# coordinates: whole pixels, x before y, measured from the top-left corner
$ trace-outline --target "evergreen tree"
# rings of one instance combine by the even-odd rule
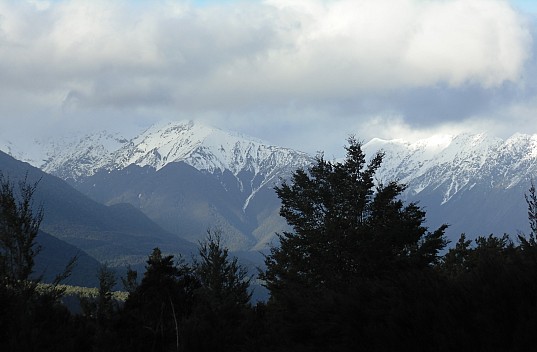
[[[185,335],[182,329],[182,322],[191,314],[195,299],[195,293],[200,285],[193,272],[191,267],[181,262],[175,265],[173,255],[163,256],[159,248],[155,248],[147,261],[146,271],[141,282],[129,296],[125,304],[120,334],[123,340],[123,348],[133,351],[145,351],[150,350],[155,351],[178,350],[183,349]]]
[[[527,236],[522,233],[517,236],[520,242],[520,247],[525,256],[527,260],[531,261],[532,264],[537,264],[537,192],[533,180],[532,180],[530,185],[529,194],[525,194],[525,199],[527,204],[528,210],[527,214],[530,227],[531,231],[529,235]]]
[[[537,194],[533,180],[532,180],[530,185],[529,194],[525,194],[525,198],[528,208],[528,217],[529,223],[531,230],[530,237],[530,241],[534,244],[536,240],[535,236],[537,236]]]
[[[116,309],[117,308],[112,295],[113,289],[117,282],[114,271],[105,264],[100,266],[97,274],[99,283],[97,298],[81,298],[81,304],[84,314],[88,317],[95,320],[99,326],[105,325],[112,317]]]
[[[432,268],[439,260],[439,252],[447,243],[444,237],[445,225],[431,233],[424,227],[425,213],[414,202],[406,205],[398,198],[406,187],[395,182],[384,184],[374,178],[384,155],[378,152],[368,163],[359,142],[350,137],[345,160],[341,162],[330,162],[319,156],[314,164],[306,170],[297,170],[290,181],[276,187],[276,192],[282,203],[280,213],[295,230],[279,235],[280,246],[273,248],[265,261],[267,269],[260,275],[271,294],[267,310],[272,330],[268,341],[279,342],[273,349],[326,350],[392,350],[397,348],[400,330],[394,328],[393,324],[404,315],[394,307],[405,307],[414,302],[414,297],[403,295],[404,287],[413,287],[427,281],[434,274]],[[387,306],[385,302],[391,302],[393,306]]]
[[[450,248],[448,252],[443,257],[439,266],[439,269],[450,278],[455,278],[459,277],[463,274],[469,272],[474,264],[472,262],[471,255],[472,251],[471,246],[472,241],[466,239],[466,234],[462,234],[453,248]]]
[[[113,289],[117,281],[114,271],[104,264],[99,267],[97,275],[99,284],[97,297],[80,297],[80,303],[85,321],[93,339],[91,343],[93,350],[101,351],[105,351],[116,342],[116,337],[114,329],[114,324],[119,310],[119,306],[113,297]]]
[[[205,241],[199,243],[199,254],[200,260],[195,263],[195,271],[200,281],[201,285],[200,289],[209,302],[216,306],[230,305],[239,306],[244,306],[248,304],[251,296],[251,292],[249,292],[250,278],[246,269],[239,264],[236,257],[230,259],[228,249],[222,245],[222,235],[220,230],[213,233],[209,230]]]
[[[127,276],[125,277],[121,277],[122,284],[126,292],[131,293],[135,292],[140,283],[137,282],[138,276],[138,272],[134,270],[129,266],[128,265],[127,272]]]
[[[209,231],[206,239],[199,243],[199,259],[194,262],[194,269],[201,286],[196,292],[197,298],[194,312],[188,322],[189,338],[188,350],[197,351],[211,351],[215,350],[224,351],[234,351],[243,343],[245,333],[250,328],[244,325],[245,319],[250,309],[249,301],[251,296],[249,291],[250,279],[246,269],[239,264],[236,257],[230,258],[227,248],[223,247],[221,231],[213,232]]]
[[[274,248],[266,259],[267,270],[262,276],[273,295],[277,295],[279,290],[289,284],[299,284],[312,288],[318,287],[337,288],[350,285],[361,279],[395,275],[402,270],[428,267],[438,261],[438,253],[447,243],[444,237],[445,225],[430,234],[424,226],[425,214],[414,202],[405,206],[398,197],[404,189],[402,185],[392,182],[375,186],[375,173],[382,163],[383,154],[377,153],[368,164],[359,142],[350,137],[345,162],[328,162],[321,156],[317,157],[316,163],[306,171],[296,170],[289,185],[286,181],[275,190],[282,203],[281,214],[293,228],[295,232],[287,232],[279,236],[280,247]]]
[[[36,239],[43,216],[43,211],[42,207],[35,207],[33,203],[33,197],[37,187],[37,183],[33,184],[28,184],[26,177],[18,183],[18,194],[16,191],[12,182],[0,173],[0,282],[4,285],[8,285],[12,287],[19,286],[25,286],[29,284],[28,280],[33,271],[35,256],[39,253],[39,248],[36,244]]]
[[[13,183],[0,172],[0,350],[5,351],[71,351],[79,346],[84,337],[79,339],[70,314],[66,308],[60,304],[60,299],[64,291],[56,286],[64,279],[67,278],[76,262],[76,257],[71,259],[64,272],[57,276],[51,287],[42,287],[37,291],[39,279],[32,279],[35,257],[39,252],[39,248],[36,244],[36,239],[43,216],[43,207],[33,205],[34,196],[38,183],[29,183],[27,177],[20,180],[17,189]],[[86,350],[87,344],[81,346],[79,350]]]

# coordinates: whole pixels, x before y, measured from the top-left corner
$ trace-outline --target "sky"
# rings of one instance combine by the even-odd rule
[[[504,139],[517,132],[537,134],[537,1],[529,0],[192,0],[138,0],[132,1],[82,0],[0,0],[0,137],[22,144],[34,139],[101,130],[120,131],[129,135],[162,120],[195,120],[220,128],[236,131],[280,145],[312,153],[322,151],[338,157],[351,134],[365,142],[372,138],[415,140],[433,135],[486,132]]]

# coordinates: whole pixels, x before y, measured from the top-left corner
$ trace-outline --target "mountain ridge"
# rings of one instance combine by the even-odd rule
[[[190,121],[182,121],[157,124],[128,140],[119,135],[104,132],[72,139],[71,142],[52,142],[50,147],[42,146],[44,157],[40,165],[43,170],[66,180],[77,189],[91,198],[109,206],[120,203],[128,203],[142,211],[164,229],[192,242],[196,243],[209,227],[219,227],[231,234],[230,247],[234,250],[251,250],[266,249],[276,233],[287,229],[287,224],[279,215],[279,202],[272,188],[298,168],[308,166],[313,159],[308,154],[277,146],[241,134],[226,131]]]
[[[308,154],[269,144],[257,139],[207,126],[191,121],[155,124],[130,140],[107,132],[82,138],[66,147],[56,146],[57,153],[50,152],[53,148],[42,148],[48,155],[41,164],[43,169],[64,179],[91,198],[108,205],[128,203],[141,210],[164,229],[194,242],[205,229],[214,226],[221,227],[237,238],[235,250],[259,249],[274,240],[274,233],[288,229],[278,213],[279,201],[272,190],[274,186],[300,168],[306,168],[314,159]],[[412,142],[401,139],[389,140],[373,139],[362,145],[368,158],[381,149],[386,154],[376,176],[379,182],[397,181],[407,185],[402,199],[419,203],[427,212],[428,224],[433,227],[448,221],[454,238],[457,232],[511,232],[526,228],[524,194],[537,171],[537,136],[519,133],[503,139],[483,133],[465,133],[456,135],[436,135]],[[9,145],[12,152],[22,154]],[[493,204],[504,208],[492,209]],[[471,209],[470,205],[483,209]],[[479,222],[485,225],[478,229]]]
[[[482,133],[436,137],[441,143],[428,143],[421,141],[411,143],[399,140],[395,141],[374,140],[363,145],[366,154],[371,155],[380,149],[385,151],[384,164],[379,168],[377,176],[383,181],[396,180],[407,185],[403,198],[408,201],[418,202],[427,212],[428,225],[437,226],[445,222],[450,225],[448,232],[451,240],[455,240],[461,233],[467,233],[471,237],[493,233],[509,233],[514,234],[528,231],[527,212],[524,196],[537,173],[537,135],[515,134],[505,140]]]

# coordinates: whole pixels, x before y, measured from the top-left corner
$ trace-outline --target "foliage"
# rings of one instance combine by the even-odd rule
[[[97,289],[97,294],[92,297],[80,297],[81,307],[84,315],[97,321],[99,325],[103,325],[109,320],[110,320],[116,308],[116,306],[113,294],[113,288],[116,284],[116,279],[114,271],[109,268],[105,263],[99,268],[97,276],[98,276],[99,286]]]
[[[379,152],[367,163],[360,143],[349,137],[346,158],[343,162],[329,162],[320,155],[308,170],[297,170],[289,181],[275,188],[282,205],[280,213],[293,228],[294,232],[286,232],[279,236],[281,246],[273,248],[265,261],[267,270],[260,274],[271,294],[268,306],[272,326],[278,326],[276,334],[280,337],[281,345],[272,347],[284,349],[290,347],[306,350],[342,350],[376,336],[364,320],[386,328],[402,313],[386,310],[383,302],[390,301],[398,306],[405,307],[412,303],[410,297],[403,303],[404,292],[408,280],[428,281],[433,274],[432,268],[439,262],[439,253],[447,243],[444,237],[445,225],[431,233],[424,227],[425,213],[414,202],[406,205],[398,198],[406,187],[395,182],[382,183],[374,178],[384,155]],[[380,346],[364,344],[364,349],[374,349]],[[390,350],[396,346],[383,346]]]
[[[129,294],[135,292],[138,286],[139,285],[137,280],[138,278],[138,273],[129,266],[128,265],[127,271],[127,275],[125,278],[121,276],[121,280],[124,288]]]
[[[204,350],[234,351],[244,341],[244,333],[250,328],[245,325],[245,320],[250,308],[251,291],[249,293],[250,279],[246,269],[239,264],[237,258],[230,258],[228,250],[222,243],[222,233],[219,229],[213,232],[208,230],[206,239],[198,244],[199,259],[194,262],[194,271],[200,283],[200,287],[196,291],[196,301],[193,313],[188,319],[186,326],[189,342],[186,348],[193,351]]]
[[[129,296],[125,304],[125,308],[123,312],[121,332],[127,350],[136,351],[178,349],[185,344],[184,336],[179,333],[179,325],[182,320],[189,316],[195,299],[195,290],[200,286],[190,267],[181,261],[175,265],[173,255],[163,256],[159,248],[155,248],[147,260],[146,272],[141,282]]]
[[[405,187],[394,182],[375,186],[374,177],[384,157],[380,152],[367,164],[359,142],[350,137],[345,162],[330,162],[319,156],[315,164],[306,171],[296,170],[289,185],[286,181],[275,190],[282,202],[281,214],[294,229],[293,233],[287,232],[279,236],[281,246],[273,248],[266,260],[267,270],[262,276],[273,295],[290,285],[302,285],[308,288],[327,288],[340,289],[344,286],[354,285],[364,279],[394,275],[404,270],[429,267],[437,262],[439,252],[446,244],[443,233],[445,226],[430,234],[424,226],[425,214],[415,203],[405,205],[398,197]]]
[[[530,185],[529,194],[525,194],[525,198],[528,208],[528,219],[531,231],[527,239],[524,234],[519,234],[518,238],[521,243],[521,247],[527,255],[532,256],[534,260],[537,260],[537,192],[533,180],[532,180]]]
[[[18,183],[18,195],[12,182],[0,172],[0,280],[3,285],[15,286],[26,285],[34,267],[34,257],[38,254],[39,250],[35,242],[43,216],[43,211],[42,207],[35,208],[33,202],[33,197],[37,187],[37,183],[33,184],[28,184],[26,177]]]
[[[35,256],[40,252],[35,242],[43,216],[43,207],[33,205],[33,199],[38,183],[28,183],[27,177],[19,181],[18,188],[0,172],[0,349],[8,351],[43,350],[70,351],[80,341],[76,335],[76,325],[72,324],[72,318],[67,309],[59,303],[64,291],[57,285],[68,276],[76,262],[76,257],[71,260],[64,271],[57,276],[52,285],[38,287],[40,279],[34,280],[29,279],[33,272]],[[69,334],[73,332],[69,339],[62,334]],[[57,342],[63,340],[62,345]]]
[[[44,293],[48,292],[55,287],[63,292],[63,296],[71,296],[81,298],[90,298],[95,299],[99,294],[99,288],[95,287],[86,287],[69,285],[63,284],[59,284],[55,286],[52,284],[39,283],[37,286],[37,291],[40,293]],[[128,297],[128,292],[124,291],[111,291],[112,299],[118,302],[124,303]]]
[[[239,265],[237,258],[229,258],[228,249],[222,245],[222,234],[220,230],[213,233],[209,230],[205,241],[199,243],[199,254],[200,260],[195,263],[195,271],[200,281],[201,285],[200,290],[205,297],[207,301],[211,302],[215,307],[229,305],[243,306],[248,304],[251,296],[251,292],[249,292],[250,280],[246,268]]]

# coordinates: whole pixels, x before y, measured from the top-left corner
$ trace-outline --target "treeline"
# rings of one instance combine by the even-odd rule
[[[319,156],[315,164],[307,170],[297,170],[291,179],[275,188],[282,202],[281,213],[294,230],[279,235],[279,244],[265,257],[266,269],[260,270],[259,277],[271,293],[268,302],[251,303],[250,277],[222,245],[219,233],[212,233],[199,245],[199,258],[191,264],[164,254],[157,248],[148,257],[145,274],[141,275],[131,270],[120,279],[128,294],[125,304],[118,304],[111,292],[118,280],[105,265],[99,272],[99,291],[97,297],[81,299],[82,313],[73,315],[61,303],[62,290],[58,283],[69,274],[69,266],[47,290],[38,290],[36,281],[29,280],[37,250],[34,243],[43,210],[33,211],[31,199],[36,186],[22,182],[17,193],[10,181],[0,176],[0,348],[4,351],[380,351],[526,351],[536,349],[537,311],[537,194],[532,184],[526,199],[531,233],[515,237],[489,235],[469,241],[465,235],[449,246],[444,234],[447,224],[431,231],[424,226],[426,214],[416,203],[406,204],[399,199],[405,187],[395,182],[382,183],[374,177],[384,158],[381,152],[367,163],[359,142],[349,138],[346,160],[332,163]]]

